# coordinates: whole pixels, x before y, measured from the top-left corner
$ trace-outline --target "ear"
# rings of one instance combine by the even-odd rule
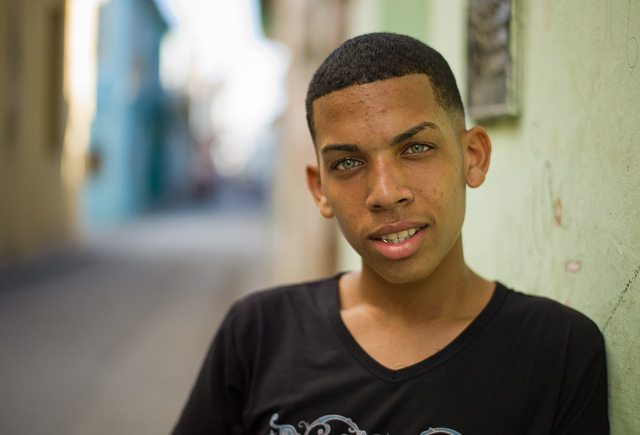
[[[476,126],[468,130],[464,133],[463,141],[465,153],[465,159],[466,181],[468,186],[474,188],[478,187],[484,182],[486,174],[489,168],[491,152],[491,143],[488,134],[484,128]]]
[[[322,188],[320,173],[318,165],[308,164],[306,168],[307,184],[321,215],[326,218],[332,218],[334,215]]]

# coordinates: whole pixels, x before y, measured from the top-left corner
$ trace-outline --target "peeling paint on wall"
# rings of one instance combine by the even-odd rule
[[[569,273],[575,273],[579,272],[582,267],[582,262],[578,260],[568,260],[565,264],[565,271]]]

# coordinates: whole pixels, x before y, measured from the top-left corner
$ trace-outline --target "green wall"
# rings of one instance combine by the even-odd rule
[[[427,8],[427,3],[423,0],[383,0],[382,5],[382,25],[381,30],[405,34],[419,39],[424,40],[427,35],[427,30],[425,20]]]
[[[638,307],[640,300],[640,186],[640,70],[639,66],[640,2],[625,0],[574,0],[562,1],[518,1],[517,26],[519,42],[516,56],[520,71],[521,114],[518,118],[484,124],[492,139],[494,149],[491,167],[485,186],[469,193],[467,218],[464,230],[466,257],[471,266],[484,275],[525,291],[550,297],[582,311],[591,317],[603,331],[607,345],[610,385],[610,412],[613,434],[640,433],[640,311]],[[443,55],[460,58],[460,44],[444,45]],[[431,15],[427,22],[443,22],[442,16]],[[458,81],[467,80],[464,71],[459,71]],[[447,41],[441,33],[434,36],[439,42]],[[459,16],[463,24],[467,17]]]
[[[606,338],[609,370],[612,434],[640,434],[640,308],[640,85],[640,0],[540,0],[516,1],[517,50],[515,54],[519,71],[520,114],[517,118],[484,123],[493,141],[493,157],[486,183],[478,189],[469,191],[466,223],[463,229],[467,262],[479,273],[518,289],[556,299],[589,315],[600,327]],[[415,36],[436,47],[450,62],[464,97],[466,93],[466,0],[397,1],[381,0],[367,3],[355,0],[352,12],[355,31],[390,30]],[[342,268],[358,267],[357,257],[341,243]],[[357,14],[357,8],[376,3],[378,13]]]

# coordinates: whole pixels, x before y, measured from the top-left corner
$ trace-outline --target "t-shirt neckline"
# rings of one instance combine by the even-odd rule
[[[343,272],[334,277],[332,289],[333,294],[329,301],[328,312],[332,324],[340,340],[355,360],[359,362],[363,367],[376,376],[384,380],[392,382],[400,382],[415,377],[444,363],[459,353],[488,323],[500,307],[508,290],[505,286],[497,282],[493,293],[488,303],[473,321],[451,342],[440,351],[413,365],[396,370],[391,369],[381,364],[367,353],[354,338],[344,323],[340,315],[339,304],[339,280]]]

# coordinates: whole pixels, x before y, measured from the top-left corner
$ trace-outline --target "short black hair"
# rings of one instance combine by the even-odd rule
[[[306,100],[307,121],[312,138],[315,142],[315,130],[313,118],[313,102],[323,96],[348,87],[414,74],[424,74],[429,77],[436,102],[445,110],[464,120],[464,108],[454,76],[447,62],[438,51],[418,40],[408,36],[391,33],[372,33],[355,37],[344,42],[328,56],[316,71],[309,84]]]

